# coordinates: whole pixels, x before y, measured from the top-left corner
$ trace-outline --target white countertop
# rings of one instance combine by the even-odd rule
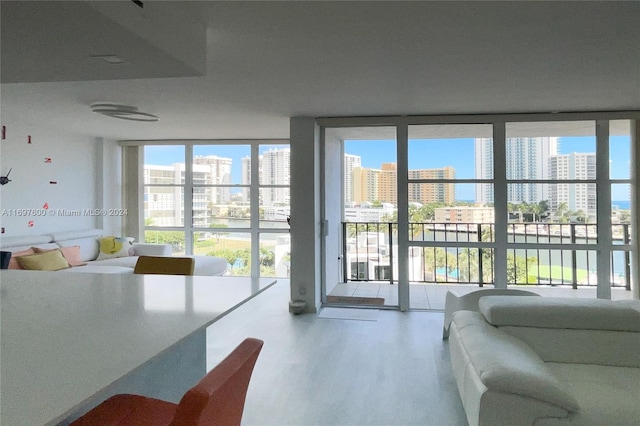
[[[4,426],[25,424],[40,425],[56,419],[84,400],[191,334],[202,329],[274,283],[275,279],[258,279],[231,277],[99,274],[79,274],[5,270],[0,273],[0,390],[1,400],[0,423]]]

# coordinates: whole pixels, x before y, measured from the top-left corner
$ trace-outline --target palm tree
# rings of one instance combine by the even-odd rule
[[[569,211],[569,210],[568,206],[566,202],[561,202],[556,209],[556,217],[560,223],[568,223],[569,221],[568,215]]]

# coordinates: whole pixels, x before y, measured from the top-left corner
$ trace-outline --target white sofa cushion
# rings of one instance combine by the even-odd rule
[[[605,330],[640,332],[640,310],[635,310],[632,304],[600,299],[545,297],[502,296],[487,296],[481,298],[479,302],[479,308],[488,323],[497,326],[517,326],[526,327]]]
[[[130,268],[134,268],[136,263],[138,259],[138,256],[126,256],[128,257],[110,258],[111,259],[97,260],[88,262],[88,265],[97,266],[121,266]]]
[[[80,266],[67,269],[60,271],[61,272],[86,273],[116,274],[133,274],[133,268],[124,266],[109,265],[105,265],[95,264],[95,262],[91,262],[84,266]]]
[[[38,246],[46,244],[51,243],[52,239],[50,236],[42,235],[35,235],[31,236],[25,236],[7,237],[3,237],[0,241],[0,248],[4,251],[9,251],[13,252],[22,251],[30,248],[37,245]]]
[[[99,245],[98,240],[94,237],[84,237],[75,239],[56,241],[59,246],[62,247],[80,246],[80,256],[81,260],[85,262],[94,260],[97,258],[99,251]]]
[[[146,256],[171,256],[172,252],[171,244],[142,243],[134,243],[133,248],[134,254],[137,256],[145,255]]]
[[[195,259],[194,275],[222,275],[226,272],[227,268],[227,263],[226,259],[218,257],[210,256],[185,256],[187,257],[191,257]]]
[[[578,410],[579,406],[576,400],[567,392],[541,359],[530,347],[516,338],[488,324],[480,313],[469,311],[458,311],[453,314],[453,319],[456,329],[456,342],[461,345],[469,358],[475,372],[486,387],[491,391],[528,397],[562,408],[570,412]],[[529,299],[538,299],[533,296]]]
[[[529,345],[544,362],[594,364],[609,366],[632,367],[640,368],[640,332],[634,332],[600,330],[552,329],[548,328],[528,327],[501,326],[499,329],[515,337]],[[611,348],[615,348],[614,353]]]
[[[62,231],[46,234],[54,241],[58,241],[69,240],[88,237],[94,237],[96,238],[102,236],[104,233],[104,231],[100,229],[93,228],[89,229]]]
[[[547,363],[549,368],[565,385],[576,398],[581,407],[579,411],[571,414],[567,419],[537,419],[535,426],[563,425],[596,426],[606,425],[627,426],[637,426],[640,422],[640,369],[581,364]]]

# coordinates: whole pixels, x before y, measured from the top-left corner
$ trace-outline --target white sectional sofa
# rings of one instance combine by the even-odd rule
[[[139,255],[158,256],[171,256],[172,252],[170,244],[133,243],[131,255],[127,256],[100,260],[96,260],[100,252],[99,242],[100,238],[105,235],[104,231],[99,229],[85,229],[87,230],[67,231],[59,232],[42,235],[11,237],[3,238],[0,242],[1,251],[19,252],[33,247],[44,250],[76,246],[80,246],[80,259],[87,265],[75,266],[55,272],[92,273],[103,273],[128,274],[132,273]],[[210,256],[189,256],[195,259],[194,275],[218,276],[227,273],[227,263],[226,259]]]
[[[454,313],[450,328],[449,347],[452,366],[468,421],[470,425],[617,425],[640,425],[640,300],[623,301],[519,296],[486,296],[479,299],[479,312],[461,310]]]

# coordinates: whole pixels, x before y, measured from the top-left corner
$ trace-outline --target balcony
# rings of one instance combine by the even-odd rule
[[[440,300],[449,288],[461,291],[494,286],[493,259],[494,223],[409,223],[409,277],[412,302],[433,309],[429,300]],[[596,265],[597,237],[597,224],[509,223],[507,231],[507,272],[509,286],[525,286],[529,289],[564,288],[595,295],[597,283]],[[343,226],[343,243],[342,270],[344,283],[331,290],[330,295],[384,297],[386,305],[397,303],[398,262],[397,257],[397,223],[345,222]],[[630,233],[628,224],[612,225],[613,247],[611,253],[611,278],[612,290],[630,290]]]

